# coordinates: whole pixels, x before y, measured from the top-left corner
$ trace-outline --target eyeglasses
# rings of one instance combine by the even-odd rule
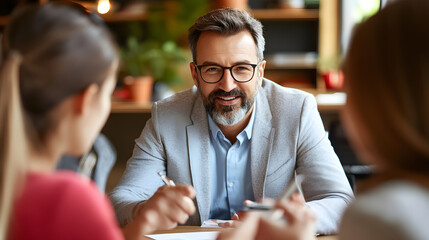
[[[234,80],[238,82],[243,83],[250,81],[254,77],[255,69],[258,64],[253,64],[241,63],[228,67],[224,67],[216,64],[204,65],[197,65],[194,63],[196,67],[199,70],[202,80],[207,83],[217,83],[222,79],[224,75],[225,69],[229,69],[231,75]]]

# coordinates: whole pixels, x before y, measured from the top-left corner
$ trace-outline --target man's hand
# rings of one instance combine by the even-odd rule
[[[217,239],[222,240],[227,239],[231,240],[248,239],[252,239],[289,240],[307,240],[314,239],[316,219],[314,215],[311,211],[305,204],[304,200],[300,194],[294,194],[290,199],[276,202],[274,207],[283,211],[283,216],[286,220],[286,222],[280,221],[273,221],[265,218],[256,212],[249,211],[246,216],[242,218],[242,221],[238,222],[235,229],[225,230],[220,233]]]
[[[237,212],[233,212],[235,213],[231,216],[231,221],[226,222],[218,223],[218,226],[224,228],[234,228],[239,226],[240,225],[240,221],[245,218],[248,213],[247,211],[241,211]],[[262,202],[262,204],[273,206],[275,202],[275,200],[273,199],[264,199]],[[246,200],[242,203],[246,206],[251,205],[256,203],[250,200]]]
[[[234,213],[231,217],[231,221],[223,222],[218,223],[218,226],[224,228],[234,228],[239,226],[239,220],[244,216],[236,212],[234,212]]]
[[[234,240],[249,239],[247,240],[255,239],[256,233],[257,235],[258,225],[260,220],[260,216],[256,213],[249,213],[245,215],[247,216],[242,217],[242,221],[234,221],[235,223],[234,229],[228,229],[220,232],[220,233],[217,238],[217,240]]]
[[[170,229],[176,227],[178,223],[182,224],[186,222],[190,215],[194,214],[196,210],[192,199],[195,198],[195,191],[192,186],[181,185],[176,186],[166,186],[160,187],[152,197],[137,207],[136,212],[135,220],[141,223],[141,227],[145,229],[143,232],[149,233],[158,230]]]
[[[269,239],[273,240],[282,239],[301,240],[314,239],[315,233],[316,218],[310,209],[305,204],[304,200],[300,194],[294,194],[289,200],[277,201],[274,208],[282,209],[286,222],[284,223],[273,222],[263,218],[260,219],[258,230],[255,239]]]

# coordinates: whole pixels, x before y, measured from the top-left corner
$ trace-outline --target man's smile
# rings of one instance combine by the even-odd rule
[[[236,96],[222,97],[220,96],[215,98],[217,103],[223,105],[232,105],[236,104],[240,101],[241,97],[240,96]]]

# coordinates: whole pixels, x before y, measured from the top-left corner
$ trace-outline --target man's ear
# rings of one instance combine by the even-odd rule
[[[94,83],[89,86],[83,91],[75,96],[74,107],[75,113],[81,115],[82,115],[91,109],[90,107],[93,102],[94,101],[99,90],[99,86]]]
[[[199,84],[196,66],[194,63],[195,62],[190,62],[190,69],[194,83],[194,85],[198,87],[199,85]]]
[[[259,84],[260,87],[262,84],[262,80],[264,76],[264,72],[266,64],[266,61],[264,60],[262,60],[259,65],[258,68],[258,74],[259,74],[258,76],[260,80],[258,84]]]

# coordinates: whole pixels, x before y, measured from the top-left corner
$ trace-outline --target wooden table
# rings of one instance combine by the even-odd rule
[[[159,230],[153,233],[154,234],[174,233],[196,232],[209,231],[220,231],[223,229],[217,228],[202,228],[198,226],[179,226],[175,228],[170,230]],[[333,235],[329,235],[331,236],[319,236],[314,239],[321,240],[337,240],[337,236]],[[144,238],[147,239],[149,238]]]

